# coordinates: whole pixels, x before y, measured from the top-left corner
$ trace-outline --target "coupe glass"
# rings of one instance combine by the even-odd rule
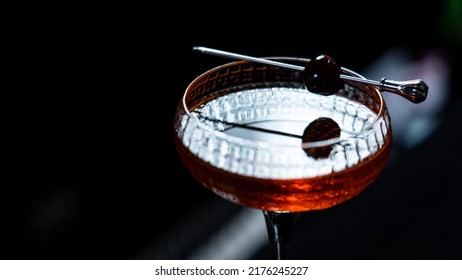
[[[380,175],[390,155],[392,136],[390,117],[380,90],[375,86],[353,81],[343,81],[343,88],[333,95],[323,95],[307,91],[301,71],[277,66],[240,60],[216,67],[200,75],[189,84],[178,106],[174,120],[174,139],[178,153],[187,170],[205,187],[224,199],[242,206],[261,210],[266,222],[270,245],[270,259],[289,259],[289,247],[294,216],[299,212],[325,209],[337,205],[358,195]],[[325,140],[303,141],[308,126],[322,119],[334,120],[340,129],[338,136]],[[290,57],[272,57],[268,59],[294,65],[306,65],[309,59]],[[343,67],[340,74],[365,79],[360,74]],[[323,124],[316,133],[323,133]]]

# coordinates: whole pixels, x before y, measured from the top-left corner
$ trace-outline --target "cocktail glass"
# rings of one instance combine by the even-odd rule
[[[356,196],[373,183],[383,170],[390,155],[392,139],[392,131],[390,117],[379,87],[354,81],[344,81],[341,89],[333,95],[323,95],[308,91],[301,71],[245,60],[238,60],[214,68],[200,75],[189,84],[178,106],[174,120],[174,139],[178,153],[187,170],[204,186],[222,198],[242,206],[262,210],[267,226],[271,259],[288,259],[292,224],[297,213],[324,209],[335,206]],[[326,134],[331,127],[318,120],[330,120],[338,124],[339,133],[332,138],[317,140],[304,141],[307,133]],[[271,57],[267,60],[304,66],[310,59],[289,57]],[[363,79],[361,75],[343,67],[340,74]],[[309,132],[308,126],[318,122],[318,127]]]

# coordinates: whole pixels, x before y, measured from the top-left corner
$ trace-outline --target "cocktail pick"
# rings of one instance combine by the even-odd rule
[[[370,80],[339,73],[342,68],[337,66],[330,56],[317,56],[316,60],[311,60],[304,66],[294,65],[272,60],[254,57],[200,46],[196,46],[192,49],[201,53],[234,59],[250,61],[265,64],[291,69],[304,72],[305,76],[305,84],[309,90],[325,95],[333,94],[337,91],[335,86],[329,89],[316,85],[311,84],[311,82],[319,82],[319,78],[328,77],[319,84],[328,84],[331,82],[335,84],[337,78],[346,81],[352,81],[377,86],[381,92],[385,91],[397,94],[414,103],[418,103],[422,102],[426,99],[428,91],[428,86],[423,80],[419,79],[404,81],[396,81],[383,78],[379,81]],[[310,68],[310,62],[320,61],[317,66],[320,70]]]
[[[205,120],[215,122],[217,122],[228,125],[232,127],[237,127],[247,129],[273,134],[295,138],[300,138],[302,141],[302,148],[308,156],[315,158],[327,158],[332,150],[332,144],[338,143],[339,138],[341,134],[341,130],[338,124],[333,119],[326,117],[321,117],[316,119],[305,128],[302,135],[295,134],[251,125],[252,124],[244,124],[224,121],[201,116]]]

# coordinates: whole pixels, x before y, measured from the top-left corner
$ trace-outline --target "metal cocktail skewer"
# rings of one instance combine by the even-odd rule
[[[405,98],[414,103],[420,103],[426,99],[428,91],[428,86],[423,80],[419,79],[404,81],[400,81],[388,80],[384,78],[380,81],[376,81],[342,74],[339,75],[342,80],[352,81],[377,86],[381,92],[385,91],[397,94]],[[234,59],[250,61],[265,64],[287,68],[299,71],[304,71],[306,67],[286,63],[244,55],[234,53],[200,46],[197,46],[192,49],[201,53]]]

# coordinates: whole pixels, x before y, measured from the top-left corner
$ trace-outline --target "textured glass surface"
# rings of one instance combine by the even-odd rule
[[[259,178],[283,179],[312,177],[340,171],[353,166],[374,153],[381,147],[388,132],[388,119],[384,119],[365,105],[347,97],[349,93],[326,96],[311,93],[302,88],[278,87],[245,89],[219,96],[198,106],[189,114],[185,114],[181,120],[182,142],[190,151],[202,160],[214,166],[229,172]],[[340,139],[335,139],[330,155],[326,158],[314,158],[307,155],[302,146],[301,136],[305,128],[318,117],[328,117],[336,121],[341,129]],[[325,145],[332,143],[319,143]]]

